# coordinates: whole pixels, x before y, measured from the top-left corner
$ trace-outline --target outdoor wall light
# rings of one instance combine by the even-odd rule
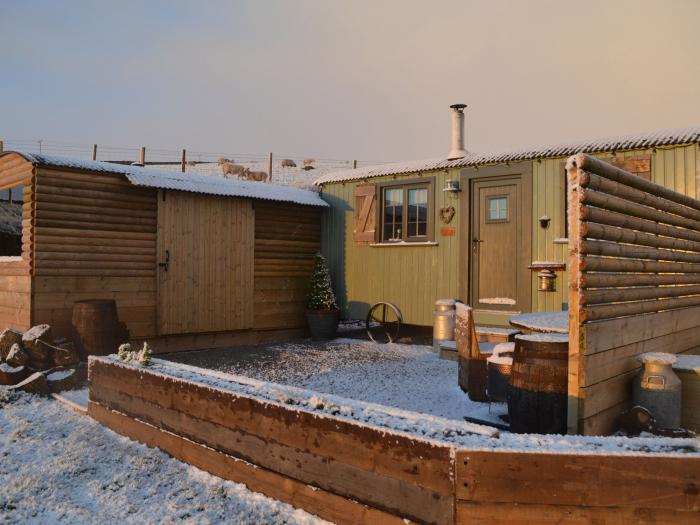
[[[459,180],[453,179],[447,179],[445,184],[445,188],[443,188],[444,193],[445,192],[456,193],[461,192],[461,190]]]
[[[543,215],[543,216],[539,218],[539,221],[541,228],[546,229],[548,228],[551,220],[549,216]]]

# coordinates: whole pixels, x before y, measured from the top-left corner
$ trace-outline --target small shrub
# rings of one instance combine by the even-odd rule
[[[309,285],[307,296],[307,310],[337,310],[337,305],[336,298],[332,288],[330,273],[325,259],[321,253],[316,253],[315,258],[315,263]]]
[[[147,342],[143,342],[143,347],[139,350],[132,350],[131,344],[127,343],[120,345],[117,354],[120,359],[126,362],[137,362],[143,366],[149,366],[151,362],[152,351]]]

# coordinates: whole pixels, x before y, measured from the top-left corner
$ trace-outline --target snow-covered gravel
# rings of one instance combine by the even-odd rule
[[[122,437],[87,417],[78,415],[57,401],[26,394],[10,393],[0,387],[0,523],[141,524],[195,523],[280,524],[320,524],[328,522],[278,501],[250,491],[243,485],[223,480],[174,459],[156,449],[151,449]]]
[[[367,341],[340,338],[328,343],[290,343],[246,349],[226,349],[173,354],[164,357],[174,361],[271,382],[280,383],[320,392],[458,420],[469,416],[497,423],[503,422],[497,415],[507,413],[506,405],[499,403],[488,404],[470,401],[457,385],[457,364],[453,361],[440,359],[430,346],[391,344],[382,345]]]

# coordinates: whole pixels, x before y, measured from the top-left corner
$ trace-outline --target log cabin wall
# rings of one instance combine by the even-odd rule
[[[31,326],[31,277],[30,272],[33,255],[32,239],[33,193],[33,166],[19,155],[10,153],[0,157],[0,191],[23,184],[22,225],[22,252],[20,257],[0,257],[0,329],[9,327],[24,331]]]
[[[314,254],[320,250],[321,220],[322,212],[319,208],[258,200],[254,202],[255,216],[254,291],[254,329],[285,329],[305,327],[305,296],[314,261]]]
[[[122,175],[61,170],[38,167],[36,171],[34,242],[35,250],[32,311],[35,323],[50,323],[56,335],[69,337],[73,303],[83,299],[107,298],[116,300],[120,319],[126,323],[133,338],[156,334],[156,229],[157,211],[156,190],[135,187]]]
[[[568,164],[570,306],[569,363],[569,432],[590,435],[608,434],[617,429],[619,414],[630,406],[632,395],[632,382],[641,365],[636,358],[644,352],[695,353],[700,349],[700,200],[620,169],[587,155],[579,154],[569,159]]]

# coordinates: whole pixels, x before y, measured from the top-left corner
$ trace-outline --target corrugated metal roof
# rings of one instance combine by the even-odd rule
[[[22,156],[29,162],[36,165],[124,175],[133,185],[223,196],[230,196],[286,202],[304,205],[328,207],[327,203],[314,191],[259,182],[245,181],[220,177],[170,171],[98,161],[88,161],[58,156],[15,152]]]
[[[543,146],[535,146],[528,148],[500,152],[481,154],[470,153],[463,158],[454,160],[434,159],[393,163],[339,171],[326,174],[315,181],[315,185],[383,176],[481,165],[530,160],[539,158],[567,156],[582,152],[590,153],[648,148],[663,146],[696,143],[700,142],[700,126],[684,128],[660,130],[632,135],[609,137]]]

